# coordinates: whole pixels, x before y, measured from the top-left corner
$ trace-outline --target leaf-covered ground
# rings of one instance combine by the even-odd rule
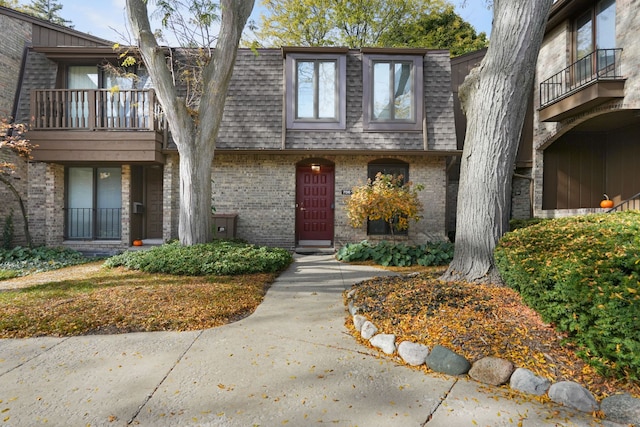
[[[354,304],[384,333],[394,333],[398,343],[407,340],[423,343],[431,348],[436,345],[443,345],[464,356],[472,362],[489,355],[511,360],[516,366],[527,368],[553,382],[565,380],[575,381],[590,389],[599,400],[614,393],[626,391],[640,398],[640,383],[602,377],[576,355],[576,348],[565,340],[566,336],[556,331],[552,325],[545,324],[536,312],[524,305],[518,293],[508,288],[495,286],[460,283],[445,283],[437,279],[442,272],[442,268],[430,268],[415,276],[382,277],[363,282],[355,286]],[[395,268],[400,272],[409,270]],[[353,334],[358,337],[351,325]]]
[[[214,276],[192,277],[145,273],[118,268],[112,269],[99,268],[101,263],[92,263],[0,282],[0,338],[15,338],[39,336],[61,336],[142,331],[181,330],[196,330],[219,326],[241,318],[253,312],[262,300],[267,289],[275,278],[275,274],[257,274],[234,276]]]

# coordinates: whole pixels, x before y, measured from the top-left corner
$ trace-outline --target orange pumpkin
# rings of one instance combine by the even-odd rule
[[[133,246],[141,246],[143,245],[143,241],[138,239],[134,240],[133,241]]]
[[[605,194],[604,195],[605,199],[603,199],[600,203],[600,207],[604,209],[609,209],[613,207],[614,206],[614,202]]]

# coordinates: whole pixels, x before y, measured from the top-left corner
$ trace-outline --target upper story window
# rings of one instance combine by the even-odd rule
[[[423,96],[423,87],[422,56],[379,55],[365,54],[363,60],[363,82],[364,86],[363,111],[364,126],[365,130],[394,130],[417,131],[422,130],[422,121],[424,105]]]
[[[577,64],[577,80],[579,81],[592,75],[595,68],[599,72],[615,63],[616,33],[616,7],[615,0],[601,0],[596,2],[594,7],[578,17],[575,22],[574,60]],[[598,55],[589,55],[596,51]]]
[[[291,53],[286,56],[286,93],[287,129],[345,129],[346,125],[346,56],[338,54],[297,54]]]

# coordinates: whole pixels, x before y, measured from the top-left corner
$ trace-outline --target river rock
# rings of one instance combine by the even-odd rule
[[[496,386],[504,384],[508,382],[514,370],[514,366],[512,362],[504,359],[493,357],[485,357],[475,362],[469,371],[469,374],[471,378],[479,382]]]
[[[437,372],[444,373],[448,375],[459,375],[466,374],[472,366],[467,359],[460,355],[442,346],[436,345],[431,351],[427,357],[425,363],[431,369]]]
[[[424,364],[429,353],[429,348],[423,344],[415,343],[408,341],[404,341],[399,344],[397,351],[398,351],[398,355],[402,358],[404,362],[412,366],[418,366]]]
[[[510,377],[510,387],[515,390],[534,395],[544,395],[548,390],[551,384],[550,381],[542,377],[536,375],[528,369],[524,368],[517,368]]]
[[[548,395],[552,401],[575,409],[580,411],[589,413],[598,410],[598,403],[590,392],[581,385],[571,381],[562,381],[551,385]]]

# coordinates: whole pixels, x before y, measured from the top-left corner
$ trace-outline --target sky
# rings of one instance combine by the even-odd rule
[[[60,15],[64,18],[71,21],[75,29],[84,32],[109,40],[120,42],[124,41],[113,29],[124,32],[125,28],[126,17],[124,9],[126,0],[58,0],[63,6]],[[490,36],[491,29],[492,13],[487,8],[484,0],[450,0],[456,7],[456,12],[464,19],[472,24],[478,32],[484,32]],[[265,11],[261,6],[261,0],[256,0],[256,4],[251,18],[259,23],[260,14]],[[29,3],[24,0],[20,3]]]

